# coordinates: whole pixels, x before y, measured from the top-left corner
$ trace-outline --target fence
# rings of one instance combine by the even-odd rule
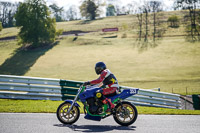
[[[60,100],[73,99],[77,93],[78,89],[81,85],[83,82],[78,81],[62,80],[58,79],[42,78],[30,77],[22,76],[0,75],[0,98],[13,99],[22,99],[43,100]],[[141,89],[140,88],[138,94],[127,98],[127,100],[135,104],[135,105],[146,106],[156,107],[171,108],[180,108],[180,96],[181,95],[168,93],[149,90]],[[121,89],[134,89],[130,87],[129,87],[121,86]]]

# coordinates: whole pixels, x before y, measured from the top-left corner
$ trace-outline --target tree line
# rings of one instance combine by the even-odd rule
[[[19,37],[19,43],[25,46],[32,46],[37,47],[43,44],[48,44],[54,42],[56,35],[61,32],[56,31],[55,22],[63,21],[63,17],[62,19],[64,9],[54,4],[47,6],[45,0],[25,0],[25,2],[21,3],[0,2],[0,19],[3,27],[9,27],[16,26],[20,28]],[[160,12],[163,11],[164,6],[162,2],[154,0],[148,1],[144,1],[136,6],[136,4],[130,4],[126,7],[119,8],[119,6],[111,3],[107,5],[103,0],[83,0],[80,8],[81,15],[86,19],[93,20],[100,16],[102,12],[102,7],[106,6],[106,16],[115,16],[121,14],[136,14],[138,22],[138,39],[140,42],[143,38],[145,43],[149,41],[149,37],[153,37],[153,41],[156,41],[156,39],[162,37],[166,29],[162,27],[162,21]],[[174,4],[175,9],[187,10],[189,14],[185,14],[184,19],[188,21],[186,21],[186,31],[189,37],[193,41],[200,41],[200,13],[199,9],[200,5],[200,0],[175,0]],[[172,26],[178,24],[178,20],[176,16],[172,16],[168,19]],[[71,15],[67,16],[72,20],[75,19],[74,14],[76,14],[74,8],[69,8],[68,13]],[[150,17],[154,17],[152,18],[150,23]],[[0,31],[2,28],[0,25]],[[150,30],[150,26],[152,27]]]
[[[185,26],[186,24],[186,29],[188,40],[193,41],[193,42],[196,41],[200,41],[200,0],[176,0],[175,3],[177,9],[181,9],[189,11],[188,12],[188,14],[185,14],[184,18]]]
[[[128,4],[124,6],[120,6],[120,0],[108,0],[109,2],[107,3],[106,4],[104,0],[82,0],[80,7],[78,8],[74,5],[70,6],[66,11],[64,8],[65,7],[60,7],[56,4],[54,3],[48,6],[52,16],[53,16],[56,18],[56,22],[81,19],[88,19],[92,20],[95,19],[103,14],[103,11],[106,15],[107,16],[113,16],[129,14],[134,14],[137,8],[138,8],[137,3],[133,2]],[[1,0],[0,5],[0,21],[2,22],[2,26],[5,28],[6,27],[10,27],[15,26],[16,21],[14,18],[15,13],[16,15],[17,9],[21,3],[20,1],[19,3],[3,2]],[[104,8],[106,9],[104,12]]]
[[[14,17],[17,12],[18,8],[22,3],[21,2],[17,3],[16,1],[16,3],[6,2],[7,1],[3,2],[1,0],[0,5],[0,20],[2,24],[3,28],[16,26],[16,19]],[[54,16],[55,17],[57,22],[62,21],[61,14],[63,10],[63,7],[59,7],[55,4],[52,4],[51,6],[50,4],[48,8],[50,8],[51,12]]]
[[[2,24],[2,25],[4,28],[7,27],[11,27],[15,25],[14,14],[16,13],[18,5],[20,4],[18,3],[4,2],[0,2],[0,20]]]
[[[83,0],[83,2],[80,8],[81,15],[87,19],[93,20],[101,15],[100,9],[102,6],[106,6],[106,16],[116,16],[122,14],[122,15],[131,14],[136,14],[138,22],[138,40],[141,41],[143,37],[144,38],[144,42],[148,42],[149,38],[149,37],[153,37],[153,41],[155,42],[157,38],[158,38],[162,37],[166,30],[163,25],[162,22],[162,16],[161,12],[164,11],[164,6],[165,6],[161,1],[155,0],[141,0],[140,3],[133,2],[128,4],[128,5],[120,7],[120,6],[115,3],[120,1],[116,0],[108,0],[112,2],[106,5],[103,1],[99,0]],[[188,11],[184,14],[184,18],[185,32],[186,30],[188,40],[193,42],[196,41],[200,41],[200,0],[174,0],[174,7],[173,5],[174,10],[183,10]],[[174,28],[178,28],[179,26],[179,20],[178,16],[174,15],[173,15],[168,18],[168,22],[170,23],[170,27]],[[150,22],[150,17],[153,16],[153,22]],[[153,29],[150,29],[150,25],[152,25]]]

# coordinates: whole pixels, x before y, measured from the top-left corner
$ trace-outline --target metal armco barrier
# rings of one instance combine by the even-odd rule
[[[79,81],[63,80],[58,79],[42,78],[30,77],[22,76],[0,75],[0,98],[11,99],[20,99],[41,100],[59,100],[74,99],[75,95],[76,95],[79,88],[82,84],[83,82]],[[157,107],[170,108],[175,108],[179,109],[181,105],[180,104],[180,96],[181,95],[168,93],[149,90],[141,89],[139,89],[139,93],[138,94],[128,98],[126,99],[136,105],[143,106]],[[121,89],[132,89],[134,88],[130,87],[121,86]]]

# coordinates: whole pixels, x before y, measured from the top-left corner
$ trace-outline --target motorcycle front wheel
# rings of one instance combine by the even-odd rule
[[[113,116],[115,121],[119,124],[123,126],[128,126],[132,124],[136,121],[138,114],[136,107],[132,104],[128,102],[121,102],[123,103],[119,104],[115,107],[116,111],[114,115]]]
[[[73,107],[69,113],[67,114],[68,111],[71,105],[71,103],[65,102],[60,105],[59,106],[57,110],[57,117],[60,122],[64,124],[72,124],[76,122],[79,118],[80,114],[80,111],[78,107],[77,106],[73,106]]]

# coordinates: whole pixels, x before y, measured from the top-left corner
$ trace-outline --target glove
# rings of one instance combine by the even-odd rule
[[[90,84],[89,80],[88,82],[84,82],[83,85],[84,86],[90,85]]]

